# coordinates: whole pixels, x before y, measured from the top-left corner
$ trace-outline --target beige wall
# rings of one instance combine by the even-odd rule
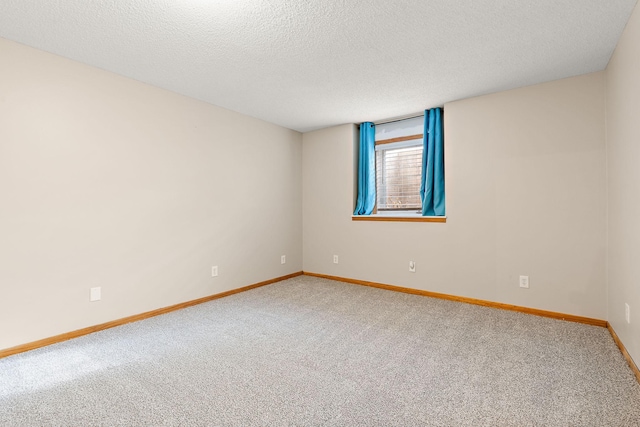
[[[620,40],[607,69],[607,138],[608,234],[608,319],[636,363],[640,366],[640,163],[640,8],[637,6]],[[624,303],[629,304],[631,309],[631,324],[627,324],[624,315]]]
[[[447,203],[447,223],[352,222],[355,127],[346,125],[303,134],[303,254],[305,271],[373,281],[597,318],[606,319],[605,256],[605,171],[604,72],[587,75],[445,104],[445,135]],[[530,275],[530,289],[518,288],[518,275]],[[417,273],[408,272],[409,259],[417,263]],[[339,254],[340,264],[332,264],[332,254]]]
[[[352,222],[356,130],[352,124],[320,130],[305,135],[33,49],[0,39],[0,261],[0,349],[298,271],[306,271],[374,281],[610,320],[636,360],[640,359],[639,323],[624,323],[624,301],[632,306],[632,320],[639,318],[640,297],[634,257],[640,237],[640,203],[635,203],[640,175],[634,161],[638,157],[640,81],[640,16],[636,10],[606,72],[587,75],[450,103],[445,106],[448,223]],[[609,203],[608,314],[605,258],[606,197]],[[102,286],[103,301],[89,303],[89,287]],[[605,82],[606,88],[608,181],[605,176]],[[531,289],[518,288],[518,275],[530,275]],[[212,264],[221,267],[218,279],[209,277]],[[408,273],[408,260],[417,262],[417,273]],[[332,255],[340,255],[340,264],[332,264]],[[280,265],[281,254],[287,254],[287,264]]]
[[[0,260],[0,349],[299,271],[302,267],[301,228],[301,134],[27,47],[0,39]],[[89,287],[102,286],[103,301],[89,303]],[[219,265],[220,277],[211,278],[211,265]],[[287,264],[280,265],[281,254],[287,254]]]

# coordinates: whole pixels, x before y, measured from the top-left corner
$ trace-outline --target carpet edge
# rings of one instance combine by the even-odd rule
[[[398,292],[454,301],[475,305],[479,305],[494,308],[525,313],[534,315],[596,326],[606,328],[608,323],[606,320],[592,318],[526,307],[477,299],[434,292],[368,281],[321,274],[304,271],[303,274],[309,276],[328,279],[337,281],[382,289]]]
[[[623,356],[627,362],[631,370],[637,379],[638,383],[640,383],[640,370],[626,349],[626,348],[609,322],[607,322],[607,328],[613,339]]]
[[[103,330],[142,320],[185,308],[200,304],[274,283],[296,277],[300,276],[304,273],[300,271],[294,273],[274,278],[242,287],[219,293],[196,299],[126,317],[95,325],[72,331],[46,338],[23,344],[5,349],[0,349],[0,359],[6,357],[76,338]]]

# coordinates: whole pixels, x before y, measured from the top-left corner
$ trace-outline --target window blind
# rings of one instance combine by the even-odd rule
[[[421,210],[420,190],[422,165],[422,153],[423,149],[421,139],[396,143],[376,145],[376,172],[377,206],[378,211],[391,210]]]

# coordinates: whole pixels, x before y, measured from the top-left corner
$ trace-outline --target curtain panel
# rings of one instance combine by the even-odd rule
[[[353,215],[370,215],[373,211],[376,202],[375,163],[375,125],[370,122],[365,122],[360,125],[360,132],[358,164],[358,193],[356,207]]]
[[[444,164],[444,152],[442,108],[433,108],[435,109],[425,110],[424,121],[423,146],[422,171],[420,194],[422,201],[422,216],[445,216],[446,212],[445,207]]]

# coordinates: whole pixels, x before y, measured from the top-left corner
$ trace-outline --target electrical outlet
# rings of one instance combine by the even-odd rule
[[[630,308],[629,304],[625,303],[625,318],[627,323],[630,324]]]
[[[416,269],[416,265],[414,261],[409,261],[409,271],[413,273],[415,273]]]
[[[218,275],[218,266],[213,266],[211,271],[212,277],[217,277]]]
[[[338,264],[339,263],[339,259],[338,255],[334,255],[333,258],[333,262],[334,264]]]
[[[90,288],[90,302],[102,300],[101,299],[101,287],[92,287],[94,288]]]
[[[286,262],[286,257],[287,256],[283,255],[281,257],[281,264],[285,264]]]
[[[529,288],[529,276],[520,276],[519,279],[519,286],[522,288]]]

